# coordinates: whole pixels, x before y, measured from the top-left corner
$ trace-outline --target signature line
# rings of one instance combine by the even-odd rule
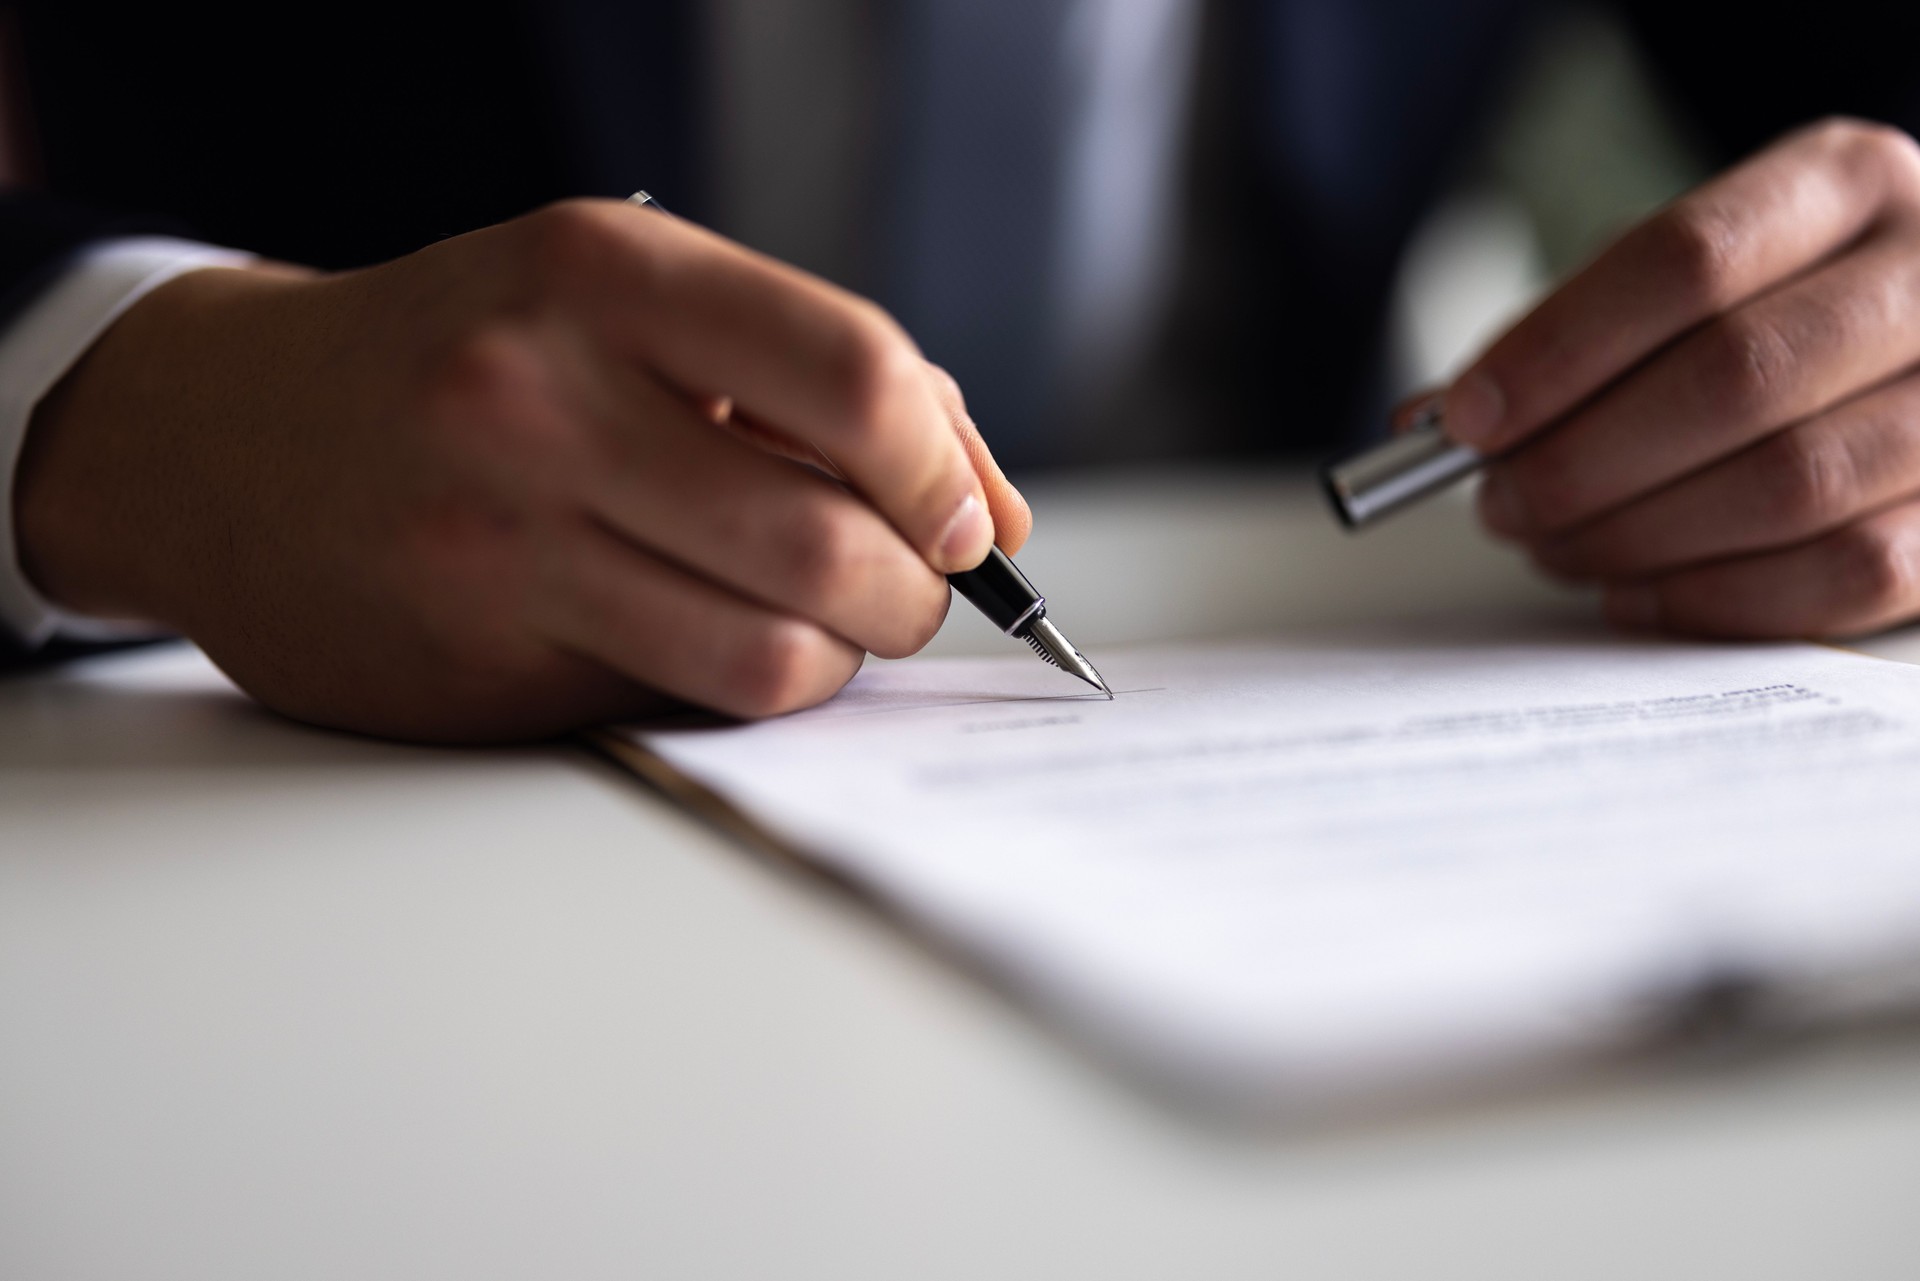
[[[883,707],[860,711],[851,711],[839,714],[847,718],[907,711],[940,710],[945,708],[1044,701],[1085,701],[1108,702],[1104,695],[1094,692],[1072,694],[983,698],[934,703],[916,703],[903,706]],[[1147,687],[1136,689],[1117,689],[1113,691],[1116,696],[1157,692],[1163,692],[1169,687]]]

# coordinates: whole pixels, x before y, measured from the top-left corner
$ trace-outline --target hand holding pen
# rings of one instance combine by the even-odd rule
[[[1030,515],[974,433],[954,388],[875,305],[679,219],[649,215],[621,202],[577,200],[437,244],[379,267],[331,275],[276,263],[191,273],[154,290],[128,309],[38,417],[16,491],[21,557],[52,601],[95,615],[150,620],[191,637],[260,701],[303,720],[403,738],[470,741],[542,736],[686,702],[746,717],[783,713],[830,697],[870,653],[911,654],[937,632],[953,598],[945,573],[976,569],[995,542],[1017,549]],[[846,485],[779,455],[830,455]]]
[[[1026,643],[1043,662],[1058,668],[1112,699],[1114,694],[1088,659],[1068,640],[1048,614],[1047,602],[1001,548],[1009,541],[1002,538],[975,567],[947,572],[949,584],[1006,635]],[[972,457],[984,459],[995,480],[1005,483],[966,411],[957,383],[941,369],[931,369],[955,429]],[[643,189],[628,198],[629,203],[658,212],[666,212],[658,200]],[[826,463],[838,475],[839,469],[817,451],[803,451],[794,455],[803,461]],[[1019,514],[1023,522],[1029,519],[1023,502]],[[1020,527],[1019,540],[1024,538],[1025,522]]]
[[[1627,233],[1534,309],[1452,383],[1433,415],[1378,450],[1330,469],[1326,479],[1345,518],[1359,525],[1485,464],[1480,513],[1490,531],[1523,547],[1547,573],[1603,587],[1608,616],[1623,626],[1719,636],[1770,637],[1852,635],[1920,616],[1920,146],[1890,127],[1837,119],[1800,130],[1690,193]]]

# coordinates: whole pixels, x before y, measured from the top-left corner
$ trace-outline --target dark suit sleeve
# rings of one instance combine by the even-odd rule
[[[1920,133],[1920,6],[1909,0],[1823,0],[1818,6],[1789,8],[1765,17],[1750,3],[1676,3],[1672,0],[1623,0],[1618,7],[1637,36],[1662,87],[1683,111],[1698,140],[1721,164],[1750,153],[1791,128],[1825,116],[1843,114],[1896,124],[1910,133]]]
[[[98,643],[53,640],[35,649],[27,649],[0,630],[0,677],[53,666],[73,658],[154,644],[152,640]]]
[[[59,275],[75,254],[89,244],[110,237],[147,234],[183,234],[183,228],[166,220],[104,212],[35,192],[13,190],[0,193],[0,325],[8,324]]]

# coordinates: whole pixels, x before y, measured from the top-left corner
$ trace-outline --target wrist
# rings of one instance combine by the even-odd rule
[[[191,270],[152,289],[118,316],[40,401],[30,417],[14,478],[13,505],[16,556],[26,579],[49,603],[76,614],[183,627],[180,603],[171,589],[180,550],[172,535],[202,496],[179,485],[180,467],[192,465],[184,435],[216,408],[220,378],[232,376],[221,351],[231,305],[312,274],[279,263]]]

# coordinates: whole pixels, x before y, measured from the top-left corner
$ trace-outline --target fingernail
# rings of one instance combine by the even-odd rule
[[[1658,594],[1652,587],[1640,584],[1629,584],[1608,589],[1603,600],[1603,610],[1608,620],[1617,627],[1634,631],[1651,631],[1659,628],[1661,620]]]
[[[937,549],[941,564],[948,573],[976,567],[986,555],[991,545],[994,533],[991,518],[977,495],[969,493],[954,511],[940,537]]]
[[[1527,528],[1527,514],[1516,487],[1505,472],[1496,470],[1486,474],[1479,493],[1478,504],[1482,522],[1491,533],[1503,538],[1518,538]]]
[[[1447,435],[1456,442],[1479,448],[1489,448],[1495,441],[1506,409],[1504,396],[1497,385],[1483,373],[1470,372],[1453,385],[1444,398],[1444,418]]]

